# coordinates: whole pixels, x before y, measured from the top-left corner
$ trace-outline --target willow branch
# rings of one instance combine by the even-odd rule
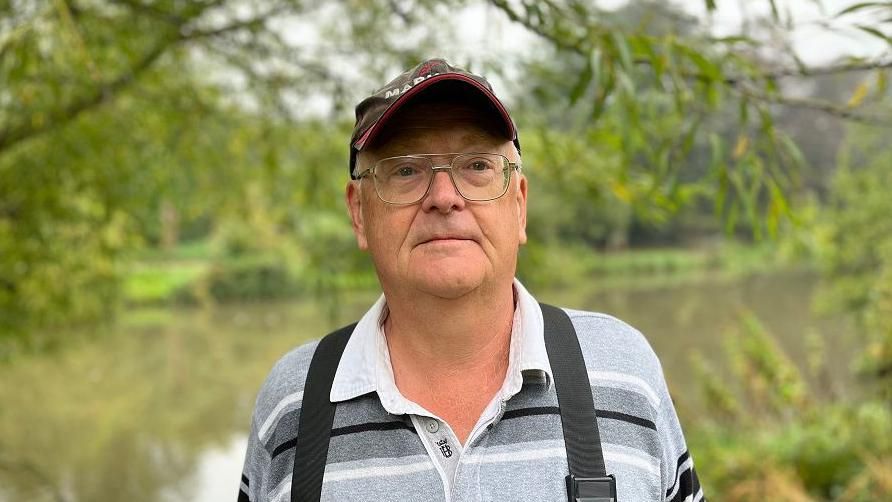
[[[770,81],[788,77],[808,78],[868,71],[892,70],[892,59],[839,64],[819,67],[807,67],[785,68],[743,76],[729,76],[721,79],[721,83],[754,99],[792,107],[814,109],[844,119],[874,125],[887,125],[891,120],[876,116],[862,114],[852,109],[824,101],[783,96],[770,96],[743,89],[746,84],[755,81]],[[559,49],[572,52],[588,57],[593,48],[587,47],[583,39],[572,41],[566,40],[548,31],[513,9],[506,0],[489,0],[492,5],[500,10],[513,22],[517,23]],[[681,70],[678,75],[686,79],[708,82],[715,80],[702,73]],[[652,67],[653,63],[650,59],[636,58],[632,62],[638,66]]]
[[[892,125],[892,117],[885,117],[873,114],[863,113],[854,108],[839,105],[828,101],[816,99],[764,94],[745,87],[734,87],[740,95],[753,100],[771,104],[777,104],[789,107],[815,110],[842,119],[867,125],[888,127]]]
[[[781,69],[771,72],[760,73],[753,76],[758,79],[774,80],[787,77],[801,77],[808,78],[813,77],[835,75],[868,71],[883,70],[892,69],[892,60],[878,60],[869,62],[847,63],[818,67],[788,68]],[[746,80],[752,79],[752,77],[727,77],[722,82],[728,85],[737,85]],[[695,74],[694,77],[705,78],[701,75]]]

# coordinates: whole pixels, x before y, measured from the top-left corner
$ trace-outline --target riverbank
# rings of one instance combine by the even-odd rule
[[[133,257],[125,267],[123,290],[124,303],[129,306],[176,305],[323,297],[337,292],[378,289],[370,264],[364,272],[353,270],[329,277],[321,284],[317,273],[303,268],[299,260],[293,263],[281,255],[251,255],[224,259],[216,258],[210,242],[197,242],[179,246],[168,251],[148,251]],[[785,269],[807,269],[810,264],[794,261],[773,243],[751,244],[724,243],[694,248],[631,249],[618,252],[602,252],[579,246],[529,246],[522,249],[518,275],[524,282],[542,288],[570,286],[590,279],[596,289],[650,289],[723,278],[728,280]]]
[[[211,470],[207,459],[225,455],[225,465],[240,466],[244,449],[228,445],[239,444],[248,428],[253,401],[264,376],[275,361],[291,348],[357,318],[377,296],[370,289],[348,295],[338,318],[331,322],[314,299],[234,303],[204,308],[181,308],[176,306],[127,308],[103,336],[82,336],[65,331],[56,334],[67,342],[53,351],[26,353],[0,366],[0,398],[9,405],[0,410],[0,437],[4,458],[14,468],[0,471],[0,484],[8,493],[7,500],[46,500],[47,490],[68,490],[72,501],[93,500],[97,492],[112,500],[154,501],[183,500],[211,502],[216,492],[200,490],[192,481],[210,471],[204,486],[236,486],[238,479],[223,470]],[[744,394],[732,394],[743,413],[726,421],[712,396],[701,397],[705,383],[715,381],[737,363],[726,358],[725,340],[735,336],[741,310],[752,312],[798,368],[808,368],[807,342],[801,334],[811,332],[825,341],[827,352],[844,359],[839,346],[848,340],[846,331],[811,314],[809,298],[817,280],[809,274],[769,273],[733,280],[720,280],[663,288],[591,291],[587,284],[535,290],[541,300],[613,314],[644,332],[661,359],[693,453],[712,499],[733,500],[723,496],[734,482],[747,479],[734,461],[738,456],[750,463],[757,457],[745,450],[757,424],[765,424],[757,446],[773,462],[809,462],[815,455],[782,449],[786,443],[802,449],[808,437],[818,437],[827,423],[803,422],[821,413],[818,405],[798,424],[800,408],[793,415],[779,418],[747,408]],[[700,351],[716,369],[707,378],[693,370],[690,354]],[[858,445],[883,422],[881,416],[866,429],[846,432],[858,435]],[[848,467],[854,446],[842,452]],[[834,420],[843,421],[850,416],[833,411]],[[133,461],[113,462],[123,454]],[[83,432],[71,438],[72,426]],[[738,428],[747,434],[733,435]]]

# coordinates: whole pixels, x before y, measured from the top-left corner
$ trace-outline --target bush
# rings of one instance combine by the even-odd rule
[[[741,320],[741,330],[730,335],[724,366],[732,368],[732,380],[723,380],[703,355],[695,358],[708,412],[699,427],[689,430],[688,438],[697,462],[704,467],[700,470],[706,494],[718,500],[739,501],[783,500],[790,501],[834,500],[852,502],[886,500],[892,497],[892,438],[887,432],[892,429],[892,410],[881,401],[875,399],[822,402],[807,386],[798,371],[771,336],[754,317],[745,314]]]
[[[858,134],[853,139],[853,158],[860,148],[871,152],[870,142],[883,145],[879,153],[854,164],[844,154],[843,164],[833,183],[832,204],[824,216],[823,268],[827,281],[822,300],[824,308],[853,315],[867,339],[867,348],[859,362],[861,374],[876,384],[876,390],[887,402],[892,401],[892,217],[892,200],[888,188],[892,183],[892,171],[889,167],[892,151],[887,145],[886,134]]]
[[[210,267],[203,277],[180,290],[177,295],[177,301],[184,303],[203,303],[209,301],[217,302],[252,301],[288,298],[299,294],[305,290],[292,275],[287,266],[282,262],[271,258],[261,257],[248,259],[236,259],[218,262]]]

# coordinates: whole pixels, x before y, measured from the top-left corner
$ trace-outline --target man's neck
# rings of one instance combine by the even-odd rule
[[[513,290],[509,284],[501,293],[453,300],[432,299],[415,297],[410,302],[388,301],[389,313],[384,326],[396,386],[403,395],[441,417],[450,424],[460,441],[464,443],[482,412],[502,385],[507,371],[514,309]]]
[[[393,366],[418,366],[428,373],[464,372],[468,370],[483,370],[507,354],[514,312],[514,295],[511,285],[498,291],[475,291],[459,299],[445,299],[422,295],[416,295],[406,299],[388,297],[388,315],[384,326]]]

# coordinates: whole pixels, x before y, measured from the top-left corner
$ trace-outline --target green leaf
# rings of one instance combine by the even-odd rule
[[[589,66],[591,67],[593,76],[593,80],[600,85],[603,81],[602,60],[603,54],[600,49],[594,49],[589,59]]]
[[[740,204],[734,200],[730,205],[727,217],[725,221],[725,231],[727,235],[733,234],[736,229],[739,218],[740,208]]]
[[[598,90],[596,98],[592,108],[591,117],[593,121],[598,119],[603,114],[608,97],[612,94],[615,86],[615,70],[612,68],[607,68],[606,72],[602,74],[601,84]]]
[[[880,39],[886,42],[887,44],[892,45],[892,36],[888,35],[884,33],[878,29],[871,26],[861,25],[856,25],[856,28]]]
[[[611,33],[611,39],[612,45],[615,49],[621,67],[627,71],[631,71],[633,67],[633,62],[626,37],[622,34],[616,31]]]
[[[749,120],[749,103],[747,99],[741,98],[739,102],[739,121],[741,125],[746,125]]]
[[[656,83],[661,89],[664,89],[663,78],[666,68],[666,62],[665,58],[657,53],[651,40],[646,37],[638,37],[640,50],[650,62],[650,67],[653,69]]]
[[[776,0],[769,0],[770,6],[771,6],[772,18],[776,21],[780,21],[780,18],[779,11],[776,4]]]
[[[701,53],[685,45],[679,44],[677,46],[678,50],[688,58],[695,65],[702,76],[713,82],[720,80],[723,78],[721,70],[717,64],[710,60]]]
[[[717,6],[715,0],[705,0],[705,6],[707,10],[707,12],[712,12],[716,10]]]
[[[702,119],[702,117],[695,117],[697,118],[690,123],[686,132],[683,136],[682,147],[682,153],[686,154],[691,151],[697,138],[697,132],[699,132]]]
[[[859,107],[867,96],[869,91],[869,83],[866,81],[862,81],[856,88],[848,102],[846,107],[853,108]]]
[[[859,2],[861,3],[854,4],[845,8],[833,16],[838,18],[839,17],[858,11],[870,8],[879,7],[887,7],[892,6],[892,2]]]
[[[781,143],[784,147],[785,152],[790,156],[795,168],[800,169],[806,166],[806,160],[799,146],[786,134],[779,134],[778,137]]]
[[[720,107],[722,99],[722,87],[713,83],[705,84],[706,101],[711,109],[717,109]]]
[[[711,159],[711,165],[717,169],[724,165],[724,149],[721,137],[715,133],[711,133],[709,136]]]
[[[591,62],[587,61],[575,84],[570,93],[570,104],[572,105],[577,103],[580,98],[588,88],[592,80],[594,74]]]
[[[754,47],[760,46],[760,43],[750,37],[743,35],[733,35],[735,36],[716,37],[707,39],[712,43],[725,44],[731,45],[740,43]]]

